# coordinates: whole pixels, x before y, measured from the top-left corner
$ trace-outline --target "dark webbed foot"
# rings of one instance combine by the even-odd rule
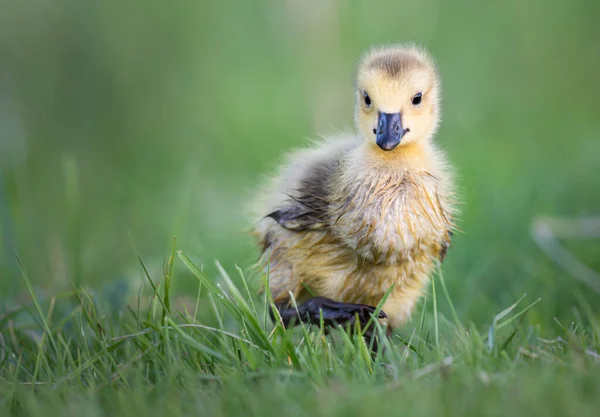
[[[324,297],[315,297],[296,307],[286,307],[281,304],[277,305],[278,310],[284,325],[288,326],[299,319],[307,323],[320,325],[322,316],[324,324],[328,326],[339,325],[354,325],[357,319],[363,329],[367,326],[372,314],[375,313],[376,307],[361,304],[343,303],[334,301]],[[378,318],[387,318],[387,316],[383,311],[379,311]]]

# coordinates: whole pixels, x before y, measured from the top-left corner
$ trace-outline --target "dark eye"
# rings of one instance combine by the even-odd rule
[[[421,103],[422,97],[422,93],[417,93],[412,99],[412,104],[415,105],[419,105]]]
[[[372,102],[369,96],[366,92],[363,92],[364,101],[367,108],[371,108],[370,107],[372,103]]]

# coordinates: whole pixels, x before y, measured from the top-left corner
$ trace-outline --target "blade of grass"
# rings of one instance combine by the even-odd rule
[[[440,281],[441,286],[447,301],[450,307],[451,312],[454,321],[456,325],[461,331],[463,334],[465,331],[464,327],[458,315],[453,303],[446,285],[443,273],[441,268],[438,268],[438,274]]]
[[[525,314],[521,315],[517,324],[511,333],[505,341],[501,346],[500,348],[500,352],[501,352],[505,351],[515,336],[526,315],[526,311]]]
[[[510,318],[503,322],[496,325],[497,330],[502,328],[508,325],[519,318],[521,315],[526,314],[528,310],[529,310],[539,302],[541,301],[541,298],[539,298],[520,311],[516,313]]]
[[[164,277],[165,284],[164,286],[165,290],[164,297],[164,307],[162,317],[162,322],[164,323],[166,316],[171,314],[170,301],[170,291],[173,269],[173,265],[175,256],[176,246],[176,237],[173,237],[171,252],[166,265]]]
[[[157,287],[154,283],[142,259],[140,254],[138,252],[137,256],[140,263],[144,272],[145,276],[149,282],[154,292],[155,297],[158,299],[164,310],[168,310],[166,305],[163,300]]]
[[[58,351],[56,343],[54,339],[49,325],[44,314],[38,299],[33,288],[33,286],[29,277],[22,261],[17,253],[15,252],[16,259],[20,267],[21,272],[33,301],[40,319],[42,323],[42,328],[48,335],[51,345],[55,352]]]
[[[494,317],[493,322],[488,332],[488,350],[491,351],[493,350],[495,339],[494,339],[496,327],[496,324],[505,317],[511,313],[526,296],[528,294],[524,294],[522,297],[513,304],[504,310],[499,313]]]
[[[434,330],[435,346],[437,351],[438,359],[441,358],[441,354],[439,350],[440,349],[439,334],[438,312],[437,303],[436,291],[435,282],[435,278],[432,278],[432,291],[433,303],[434,325]]]

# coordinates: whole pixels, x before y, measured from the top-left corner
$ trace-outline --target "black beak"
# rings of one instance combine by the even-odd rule
[[[403,127],[400,113],[383,113],[379,112],[378,117],[378,123],[376,133],[376,144],[383,150],[388,151],[392,150],[400,144],[402,138],[406,131]]]

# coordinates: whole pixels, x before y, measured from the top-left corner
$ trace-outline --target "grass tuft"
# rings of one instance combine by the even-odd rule
[[[303,325],[289,329],[265,319],[269,308],[276,314],[267,284],[264,303],[254,299],[254,286],[237,267],[238,285],[218,262],[219,280],[207,277],[185,252],[176,249],[175,239],[159,281],[153,280],[141,257],[137,257],[148,284],[137,292],[137,299],[118,312],[94,292],[81,288],[57,298],[39,299],[19,258],[32,301],[0,315],[0,383],[2,404],[16,414],[41,415],[46,410],[59,410],[68,405],[83,413],[98,409],[107,414],[114,411],[143,413],[201,411],[214,416],[244,409],[248,414],[275,412],[285,406],[290,415],[321,414],[347,415],[350,410],[331,400],[337,396],[361,409],[360,400],[372,405],[378,400],[412,407],[413,414],[430,415],[444,408],[432,406],[431,401],[415,402],[417,392],[451,408],[462,408],[453,399],[461,386],[469,386],[470,402],[479,403],[477,395],[489,395],[489,401],[499,407],[514,407],[507,395],[517,386],[523,401],[534,401],[536,383],[551,384],[545,389],[563,389],[559,377],[583,387],[600,364],[598,321],[561,327],[552,337],[526,322],[526,314],[533,310],[539,299],[517,311],[524,296],[495,316],[487,332],[460,320],[440,273],[439,280],[452,320],[447,319],[432,282],[432,311],[426,296],[414,323],[389,338],[384,338],[379,354],[373,354],[358,332],[347,333],[340,328],[326,332],[322,326]],[[174,281],[189,274],[197,279],[198,288],[192,313],[176,303],[170,291]],[[597,384],[567,395],[591,395]],[[373,322],[383,338],[385,331],[377,321]],[[542,380],[532,379],[534,375],[544,375]],[[180,275],[176,266],[185,267]]]

